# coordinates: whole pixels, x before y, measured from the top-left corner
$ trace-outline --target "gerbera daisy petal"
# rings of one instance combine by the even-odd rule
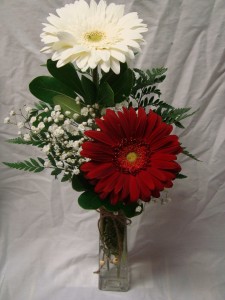
[[[112,167],[112,163],[108,163],[101,165],[95,164],[92,169],[88,172],[88,179],[93,179],[97,178],[99,179],[105,177],[106,177],[113,174],[114,172],[113,168]]]
[[[103,71],[107,72],[111,69],[118,75],[120,71],[120,62],[126,62],[127,58],[132,59],[131,53],[134,49],[139,50],[143,39],[142,33],[147,31],[146,25],[138,17],[137,13],[131,13],[124,15],[124,5],[116,5],[112,3],[107,6],[106,2],[102,0],[97,4],[94,0],[91,1],[89,6],[85,0],[78,0],[73,3],[56,10],[58,16],[50,14],[46,20],[50,23],[45,24],[41,36],[42,41],[48,47],[41,50],[48,53],[58,51],[57,57],[60,62],[56,65],[62,66],[69,62],[76,62],[78,67],[83,69],[94,68],[98,65]],[[86,52],[82,52],[77,57],[76,46],[85,46]],[[82,57],[88,57],[87,63],[82,62]],[[64,53],[70,48],[70,56]],[[60,32],[65,32],[64,37]],[[65,35],[70,38],[65,39]]]
[[[139,199],[140,195],[140,189],[139,189],[137,181],[136,181],[134,176],[130,175],[132,176],[129,176],[129,182],[130,196],[130,200],[131,202],[135,202]]]
[[[87,130],[89,131],[85,131],[85,135],[97,141],[104,143],[108,145],[113,145],[113,144],[115,140],[115,139],[113,140],[107,135],[103,132],[96,131],[92,130]]]
[[[134,108],[127,108],[123,107],[122,111],[116,112],[108,108],[103,119],[97,119],[95,123],[99,126],[100,131],[91,130],[86,132],[86,136],[91,137],[92,141],[83,142],[81,155],[90,158],[91,162],[84,163],[80,168],[84,173],[86,178],[95,184],[95,191],[99,194],[101,199],[109,198],[112,204],[116,204],[119,200],[125,203],[138,201],[138,199],[145,201],[150,201],[151,196],[158,197],[160,192],[167,187],[171,187],[176,175],[181,169],[179,164],[175,162],[177,154],[181,152],[181,148],[177,136],[171,134],[171,126],[163,122],[161,117],[152,111],[148,114],[140,107],[136,112]]]

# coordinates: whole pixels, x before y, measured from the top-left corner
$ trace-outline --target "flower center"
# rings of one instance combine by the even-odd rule
[[[139,171],[147,168],[149,164],[150,160],[150,152],[149,145],[141,141],[132,138],[128,140],[124,139],[120,144],[120,145],[114,148],[114,165],[115,165],[117,169],[124,173],[129,173],[134,175],[138,173]]]
[[[97,30],[95,31],[89,32],[85,34],[84,38],[89,42],[99,42],[101,41],[106,37],[104,32],[98,31]]]
[[[127,160],[131,163],[133,163],[137,160],[138,156],[136,152],[129,152],[126,157]]]

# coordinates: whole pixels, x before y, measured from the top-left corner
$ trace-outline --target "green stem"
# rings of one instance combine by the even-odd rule
[[[97,66],[94,70],[93,68],[92,74],[92,78],[94,83],[95,83],[96,87],[98,87],[99,83],[99,79],[98,68]]]

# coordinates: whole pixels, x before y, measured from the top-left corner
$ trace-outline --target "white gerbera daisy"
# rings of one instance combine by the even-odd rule
[[[112,69],[117,75],[120,71],[120,62],[124,63],[128,60],[134,58],[134,52],[140,51],[140,44],[144,41],[141,33],[148,31],[145,24],[142,23],[143,20],[138,18],[137,12],[135,12],[124,15],[124,5],[117,5],[112,3],[107,6],[106,2],[102,0],[97,4],[94,0],[91,0],[90,6],[83,0],[78,0],[72,4],[68,4],[61,8],[56,10],[58,16],[51,14],[47,19],[50,24],[42,24],[45,26],[41,35],[42,40],[46,45],[41,51],[47,53],[53,53],[52,60],[57,61],[57,67],[60,67],[70,62],[76,62],[77,66],[84,72],[89,68],[93,69],[99,66],[105,73]]]

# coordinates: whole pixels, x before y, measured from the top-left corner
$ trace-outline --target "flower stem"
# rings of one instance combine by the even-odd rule
[[[94,83],[95,83],[96,87],[98,87],[99,83],[99,79],[98,68],[97,66],[94,70],[93,68],[92,74],[92,78]]]

